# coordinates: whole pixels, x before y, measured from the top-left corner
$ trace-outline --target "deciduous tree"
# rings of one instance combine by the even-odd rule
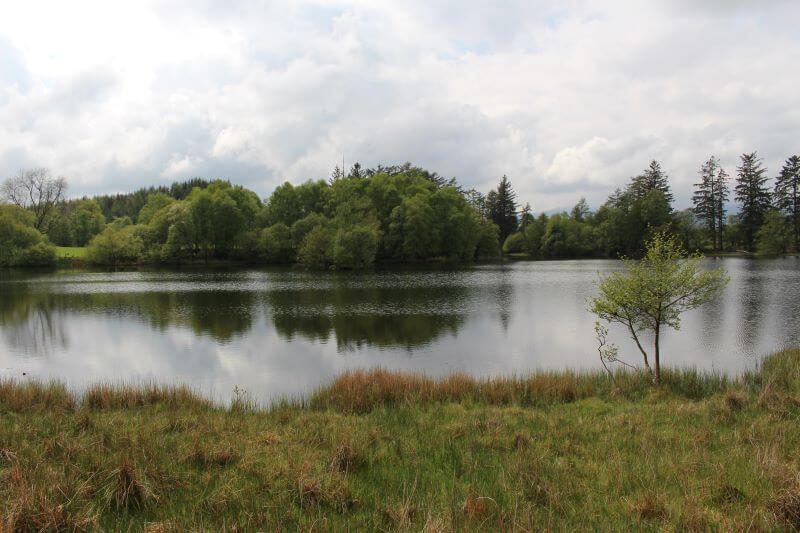
[[[0,195],[17,206],[31,210],[35,214],[34,227],[45,234],[49,228],[49,218],[54,208],[62,199],[67,187],[66,179],[62,177],[53,177],[47,168],[35,168],[26,170],[20,170],[17,175],[6,180],[0,188]]]
[[[676,239],[664,233],[658,233],[647,243],[646,254],[641,261],[625,260],[623,270],[612,274],[598,283],[599,295],[591,301],[590,310],[608,322],[616,322],[626,326],[642,355],[646,368],[651,371],[648,354],[642,345],[640,337],[641,332],[651,332],[654,336],[654,382],[659,383],[661,376],[661,362],[660,341],[663,328],[670,327],[677,330],[680,326],[680,316],[684,311],[695,308],[707,302],[724,288],[729,279],[723,269],[703,270],[702,265],[703,258],[698,254],[688,255]]]

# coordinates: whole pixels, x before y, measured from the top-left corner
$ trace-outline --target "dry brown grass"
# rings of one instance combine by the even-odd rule
[[[22,382],[12,379],[0,380],[0,413],[5,410],[12,412],[22,412],[32,410],[51,410],[70,411],[74,409],[76,403],[73,396],[62,383],[54,382]]]
[[[734,410],[739,410],[743,408],[746,404],[748,397],[744,392],[735,390],[730,390],[725,393],[724,398],[725,403],[729,409]]]
[[[9,448],[0,448],[0,465],[13,463],[17,458],[17,454]]]
[[[663,519],[667,517],[667,511],[662,498],[654,494],[645,494],[630,502],[631,509],[638,518],[642,520]]]
[[[5,516],[0,516],[0,532],[51,531],[82,531],[94,529],[97,524],[97,516],[93,514],[78,516],[70,514],[61,504],[54,504],[45,498],[34,497],[29,499],[20,498],[10,504],[9,510]]]
[[[210,407],[210,402],[195,391],[185,385],[159,385],[155,384],[135,385],[124,384],[120,385],[104,384],[97,384],[88,388],[83,395],[83,404],[90,409],[109,409],[132,408],[161,404],[170,407]]]
[[[159,498],[152,489],[142,473],[132,461],[125,459],[118,468],[113,471],[109,477],[111,482],[109,489],[110,502],[116,509],[135,510],[141,509],[152,502],[157,502]]]
[[[311,400],[311,405],[323,408],[332,408],[349,413],[366,413],[379,406],[409,405],[436,402],[480,401],[492,405],[543,405],[571,402],[578,398],[590,395],[593,389],[589,383],[581,384],[580,378],[572,374],[557,374],[553,373],[532,375],[524,378],[510,377],[478,379],[462,374],[454,374],[438,380],[421,374],[412,374],[381,369],[348,371],[335,379],[333,383],[315,393]]]
[[[96,510],[90,506],[77,508],[65,505],[58,494],[53,494],[53,485],[43,485],[36,483],[37,473],[20,465],[16,459],[2,480],[12,491],[12,496],[5,501],[0,501],[0,531],[79,531],[91,529],[97,524],[98,516]],[[73,486],[68,490],[73,494],[82,492],[80,488]]]
[[[196,447],[184,460],[197,466],[205,468],[215,466],[225,466],[233,463],[238,460],[239,456],[232,448],[216,449],[208,449],[201,447]]]
[[[338,446],[331,461],[330,469],[345,473],[353,471],[363,464],[364,460],[363,454],[358,451],[348,442],[344,442]]]
[[[773,504],[773,510],[778,518],[784,522],[788,526],[796,531],[800,531],[800,487],[795,486],[781,491],[776,498]]]
[[[484,519],[489,511],[491,506],[494,502],[491,498],[480,496],[474,492],[470,491],[465,500],[461,506],[461,512],[470,520],[475,521],[479,521]]]
[[[325,476],[302,475],[298,478],[296,486],[296,493],[300,507],[307,510],[323,506],[331,509],[339,513],[346,513],[359,503],[353,498],[345,481],[341,476],[333,474]]]

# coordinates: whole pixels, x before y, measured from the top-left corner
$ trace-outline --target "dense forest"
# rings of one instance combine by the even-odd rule
[[[678,236],[689,250],[742,251],[776,254],[797,249],[800,232],[800,157],[791,156],[771,187],[758,154],[742,154],[732,189],[739,213],[725,213],[731,193],[730,177],[714,156],[701,165],[692,201],[695,207],[676,212],[668,177],[656,160],[611,196],[594,212],[583,198],[568,212],[536,215],[528,202],[521,207],[510,180],[503,175],[494,191],[464,190],[457,181],[409,164],[364,169],[357,163],[346,173],[337,167],[328,180],[311,181],[298,185],[283,183],[264,201],[254,192],[222,180],[195,179],[165,187],[153,187],[126,194],[67,200],[60,197],[66,185],[63,178],[52,178],[43,168],[21,173],[3,184],[2,195],[8,202],[0,205],[0,265],[49,264],[56,260],[53,245],[87,247],[87,261],[98,264],[173,263],[224,260],[277,264],[299,263],[312,268],[363,268],[379,262],[447,261],[461,263],[506,253],[535,258],[638,257],[645,243],[655,232],[666,231]]]

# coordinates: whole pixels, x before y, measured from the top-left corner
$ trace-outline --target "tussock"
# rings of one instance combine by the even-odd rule
[[[663,519],[667,517],[667,511],[665,506],[661,497],[651,494],[646,494],[632,501],[630,504],[632,510],[641,520]]]
[[[346,473],[354,470],[363,464],[364,460],[363,455],[359,452],[349,443],[343,443],[338,446],[335,452],[330,466],[332,470]]]
[[[215,466],[226,466],[233,463],[238,460],[238,454],[233,450],[229,448],[224,449],[210,450],[201,447],[197,447],[184,460],[196,466],[204,468]]]
[[[746,404],[747,400],[747,395],[740,391],[730,390],[725,393],[724,397],[724,401],[727,406],[730,410],[739,410],[743,408]]]
[[[800,531],[800,487],[795,486],[781,491],[774,501],[772,506],[776,516],[784,522],[790,527],[795,530]]]
[[[158,501],[158,497],[149,486],[142,474],[130,460],[124,460],[119,467],[110,473],[110,501],[114,508],[118,510],[140,510],[150,503]]]

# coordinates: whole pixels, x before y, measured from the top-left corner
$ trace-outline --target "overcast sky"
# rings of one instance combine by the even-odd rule
[[[678,207],[688,206],[699,165],[713,153],[733,172],[739,153],[758,150],[773,177],[786,157],[800,151],[800,0],[467,1],[221,2],[192,0],[156,2],[24,1],[4,2],[0,10],[0,176],[6,177],[23,167],[46,166],[69,179],[71,196],[123,191],[197,176],[228,178],[267,196],[280,182],[326,178],[343,155],[348,168],[356,159],[364,166],[409,161],[486,192],[506,173],[520,196],[538,211],[570,206],[584,195],[594,207],[656,157],[671,177]]]

